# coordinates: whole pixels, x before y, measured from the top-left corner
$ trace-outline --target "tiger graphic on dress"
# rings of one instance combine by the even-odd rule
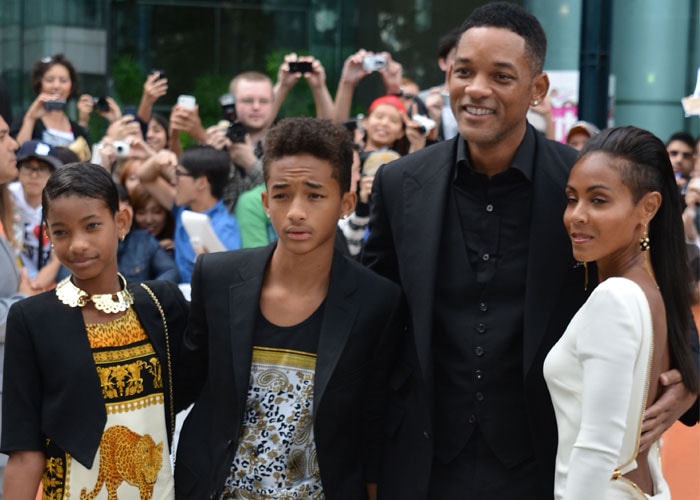
[[[156,445],[150,435],[140,435],[124,426],[118,425],[109,428],[105,431],[100,443],[100,460],[98,476],[93,492],[87,493],[85,488],[81,491],[80,500],[93,500],[106,484],[108,500],[117,500],[117,489],[125,481],[130,485],[138,487],[141,500],[150,500],[152,496],[155,482],[162,465],[163,442]]]

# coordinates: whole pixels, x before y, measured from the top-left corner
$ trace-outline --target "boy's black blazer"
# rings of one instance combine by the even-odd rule
[[[397,339],[401,294],[397,286],[342,255],[335,250],[317,352],[313,406],[313,425],[320,473],[325,495],[329,499],[357,499],[366,497],[366,482],[373,481],[378,459],[378,447],[388,367]],[[175,471],[176,497],[186,499],[219,498],[237,448],[249,386],[254,330],[265,269],[275,244],[267,247],[205,255],[198,259],[192,278],[192,310],[184,346],[179,380],[180,388],[198,397],[180,435]]]

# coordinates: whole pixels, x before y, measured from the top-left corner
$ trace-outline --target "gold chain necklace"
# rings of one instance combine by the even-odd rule
[[[133,296],[127,288],[125,278],[119,273],[117,273],[122,285],[122,290],[114,293],[104,294],[95,294],[91,295],[76,286],[71,280],[71,275],[60,282],[56,287],[56,294],[58,298],[62,303],[71,307],[84,307],[88,302],[92,302],[97,310],[104,312],[113,314],[125,311],[133,304],[134,300]]]

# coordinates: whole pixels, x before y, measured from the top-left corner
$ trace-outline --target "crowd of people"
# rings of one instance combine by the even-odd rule
[[[517,4],[494,1],[472,11],[462,25],[439,39],[437,61],[445,81],[422,91],[390,53],[360,50],[345,59],[334,98],[329,92],[323,63],[312,56],[285,55],[275,81],[254,70],[235,75],[219,100],[224,120],[203,124],[195,96],[181,95],[167,117],[153,110],[168,90],[168,78],[158,70],[147,76],[136,112],[125,115],[115,99],[79,94],[76,69],[62,53],[36,61],[31,78],[35,101],[10,124],[0,118],[0,338],[4,343],[0,451],[8,454],[3,493],[8,500],[47,498],[155,498],[504,499],[671,498],[658,459],[661,435],[678,419],[691,426],[699,422],[698,335],[690,312],[700,281],[700,142],[680,131],[666,142],[634,126],[603,129],[582,120],[572,126],[563,145],[552,140],[545,34],[538,20]],[[315,102],[316,117],[276,118],[285,97],[304,79]],[[385,93],[374,98],[362,117],[350,118],[354,91],[364,77],[381,74]],[[104,137],[92,145],[87,131],[95,112],[109,122]],[[190,410],[175,445],[176,414]],[[65,111],[70,99],[77,100],[77,121]],[[535,112],[545,123],[536,129],[526,118]]]

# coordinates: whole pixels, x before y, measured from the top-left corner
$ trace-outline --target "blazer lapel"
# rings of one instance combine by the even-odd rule
[[[444,144],[432,146],[435,152],[430,163],[424,163],[405,171],[403,181],[403,213],[400,217],[404,224],[402,231],[404,239],[396,244],[399,263],[411,263],[400,269],[402,287],[412,306],[413,329],[418,358],[428,387],[432,387],[432,356],[431,339],[435,281],[439,256],[439,250],[445,214],[447,192],[451,177],[458,137]]]
[[[534,182],[532,213],[525,302],[523,353],[523,371],[527,374],[540,345],[568,271],[576,264],[571,252],[569,240],[562,221],[565,205],[564,187],[568,178],[570,166],[558,158],[553,158],[546,148],[543,140],[538,138],[535,160],[536,168]]]
[[[230,285],[228,297],[229,325],[229,334],[231,349],[235,393],[236,397],[236,416],[241,415],[245,405],[250,382],[250,374],[252,359],[253,337],[265,267],[274,248],[274,244],[259,252],[253,253],[248,261],[241,262],[237,279]]]
[[[357,302],[352,300],[352,296],[357,290],[356,278],[350,270],[350,265],[339,252],[335,250],[332,265],[328,294],[326,298],[317,352],[314,388],[313,410],[314,420],[321,400],[351,332],[358,309]]]

